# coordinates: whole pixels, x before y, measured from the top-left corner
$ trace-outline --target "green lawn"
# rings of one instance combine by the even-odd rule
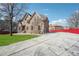
[[[33,35],[12,35],[14,36],[6,35],[0,35],[0,46],[4,46],[7,45],[21,41],[27,40],[33,38],[37,36]]]

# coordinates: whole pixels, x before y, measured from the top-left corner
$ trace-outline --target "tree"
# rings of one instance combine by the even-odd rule
[[[78,28],[79,26],[79,10],[78,10],[74,12],[68,20],[68,23],[71,28]]]
[[[23,11],[23,7],[22,4],[9,3],[4,3],[6,4],[0,4],[0,9],[1,15],[5,16],[3,17],[7,16],[9,18],[7,18],[10,22],[10,36],[12,36],[12,23],[15,17],[16,18],[22,11],[23,13],[22,9]]]
[[[4,17],[5,20],[0,20],[0,30],[2,31],[6,31],[10,32],[10,19],[9,21],[7,16]],[[17,22],[13,21],[12,24],[12,32],[17,32]]]

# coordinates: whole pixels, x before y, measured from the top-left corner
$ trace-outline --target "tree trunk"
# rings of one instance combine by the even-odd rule
[[[12,17],[10,20],[10,36],[12,36]]]

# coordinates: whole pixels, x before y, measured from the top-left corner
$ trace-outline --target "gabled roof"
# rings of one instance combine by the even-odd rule
[[[26,18],[29,16],[31,16],[31,14],[27,13],[22,17],[22,19],[18,21],[21,22]]]
[[[40,20],[44,21],[48,20],[47,16],[40,14],[39,15],[42,19]]]
[[[36,13],[35,11],[31,16],[29,20],[27,22],[29,23],[32,18],[33,18]]]
[[[40,14],[39,14],[35,12],[31,15],[28,13],[26,13],[22,19],[19,21],[21,22],[29,16],[31,17],[26,21],[29,23],[35,15],[40,18],[41,18],[42,21],[48,21],[47,16]]]
[[[35,12],[31,15],[31,17],[28,22],[29,23],[32,18],[36,15],[40,18],[41,18],[42,21],[48,21],[48,20],[47,16],[40,14],[39,14]]]

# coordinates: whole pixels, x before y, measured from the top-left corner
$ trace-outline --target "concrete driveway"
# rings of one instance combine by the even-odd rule
[[[50,33],[42,35],[36,38],[31,39],[33,40],[28,40],[13,44],[6,46],[1,46],[0,49],[0,55],[3,56],[79,56],[79,34],[65,33],[62,32],[58,33]]]

